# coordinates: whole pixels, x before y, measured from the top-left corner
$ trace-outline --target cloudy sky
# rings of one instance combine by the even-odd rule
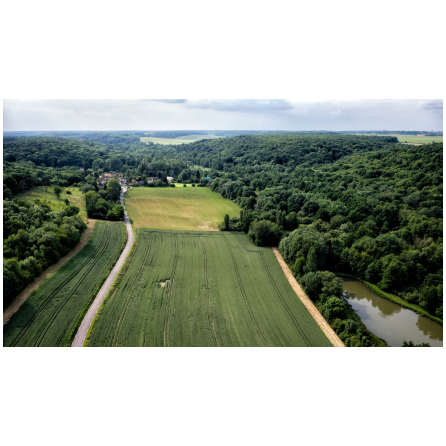
[[[283,130],[443,130],[443,101],[435,99],[417,100],[338,100],[316,99],[303,101],[296,99],[166,99],[144,100],[20,100],[3,100],[3,117],[4,131],[99,130]]]

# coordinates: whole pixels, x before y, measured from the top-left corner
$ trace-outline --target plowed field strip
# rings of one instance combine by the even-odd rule
[[[207,301],[208,314],[208,318],[211,331],[213,334],[214,345],[220,347],[219,343],[215,328],[213,315],[211,306],[210,295],[210,290],[208,276],[208,270],[206,250],[201,235],[199,238],[202,246],[204,262],[204,276],[206,292],[208,303]]]
[[[101,241],[99,245],[93,253],[83,262],[78,266],[74,272],[43,301],[41,305],[39,305],[38,310],[34,316],[27,322],[23,329],[14,340],[10,345],[15,346],[19,342],[35,322],[39,316],[51,302],[54,296],[72,280],[76,276],[78,272],[84,268],[103,246],[105,240],[105,235],[106,231],[104,231],[102,237]]]
[[[299,323],[283,297],[274,281],[270,271],[264,258],[263,252],[259,252],[264,268],[275,291],[277,295],[282,303],[290,318],[293,322],[296,328],[301,335],[304,341],[308,346],[313,346],[310,340],[307,336],[302,328],[301,328]]]
[[[167,285],[168,288],[166,293],[167,297],[166,308],[164,323],[164,346],[169,346],[169,326],[170,312],[171,302],[173,291],[174,282],[175,274],[178,258],[179,253],[178,252],[178,237],[175,233],[174,237],[175,241],[175,253],[173,266],[170,281]]]
[[[110,241],[110,226],[108,223],[104,232],[103,241],[105,237],[106,242],[103,244],[101,240],[101,246],[95,251],[95,255],[96,256],[92,257],[93,261],[89,267],[80,277],[76,284],[71,291],[61,303],[58,309],[52,316],[39,337],[34,345],[39,347],[48,330],[60,312],[75,292],[95,266],[101,258],[104,253],[108,248]],[[96,257],[96,259],[93,258]]]
[[[153,239],[151,236],[149,239],[149,244],[146,253],[144,254],[143,261],[134,281],[131,286],[130,290],[128,292],[128,296],[127,303],[123,305],[123,309],[121,311],[115,331],[115,334],[113,338],[113,343],[118,346],[119,337],[121,330],[127,311],[129,305],[135,290],[139,282],[140,282],[142,273],[145,272],[145,268],[147,264],[149,257],[152,252],[151,247]],[[114,339],[116,335],[116,343]]]
[[[246,295],[240,275],[232,249],[225,235],[223,238],[227,246],[230,253],[236,274],[240,289],[247,309],[252,322],[255,329],[260,339],[264,346],[268,346],[268,343],[262,332],[253,312],[249,303],[249,301]]]
[[[323,332],[335,347],[345,347],[345,345],[320,313],[311,300],[307,297],[305,293],[294,277],[290,269],[276,248],[272,248],[275,255],[285,275],[293,289]]]

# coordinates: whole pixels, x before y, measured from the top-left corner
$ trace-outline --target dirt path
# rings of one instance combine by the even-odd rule
[[[126,244],[117,262],[101,288],[92,304],[88,310],[77,332],[74,340],[71,347],[82,347],[91,324],[102,302],[118,274],[130,251],[134,238],[133,231],[126,212],[125,212],[124,221],[128,236]],[[125,193],[126,189],[121,192],[121,203],[124,208],[123,195]]]
[[[290,269],[276,248],[272,248],[275,255],[283,271],[291,286],[316,322],[332,344],[334,347],[345,347],[344,343],[340,339],[313,303],[307,296],[293,275]]]
[[[3,317],[3,326],[7,323],[12,316],[30,296],[34,290],[35,290],[50,276],[60,267],[62,266],[75,256],[86,244],[91,234],[95,221],[90,219],[88,225],[77,246],[57,262],[45,270],[36,280],[26,287],[12,303],[4,310]]]

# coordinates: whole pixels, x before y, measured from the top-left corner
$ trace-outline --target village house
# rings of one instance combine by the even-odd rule
[[[172,177],[168,176],[167,179],[167,180],[170,184],[174,178],[175,177]]]

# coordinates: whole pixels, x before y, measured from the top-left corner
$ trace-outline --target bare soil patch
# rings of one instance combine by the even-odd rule
[[[285,275],[293,289],[297,295],[321,329],[330,341],[334,347],[345,347],[344,343],[341,340],[315,306],[305,293],[293,275],[290,269],[282,257],[277,248],[272,248],[275,255]]]
[[[3,314],[3,326],[7,323],[12,316],[30,296],[34,290],[35,290],[50,276],[60,267],[66,263],[78,253],[86,244],[90,236],[96,220],[90,219],[88,225],[77,246],[65,256],[59,260],[59,261],[48,268],[33,282],[25,288],[7,308]]]

